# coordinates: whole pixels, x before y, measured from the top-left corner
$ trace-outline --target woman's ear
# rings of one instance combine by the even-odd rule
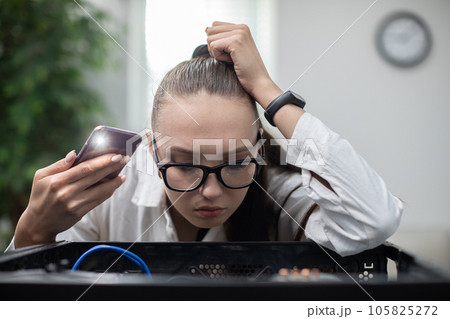
[[[263,136],[264,130],[261,126],[259,129],[259,131],[261,136]]]

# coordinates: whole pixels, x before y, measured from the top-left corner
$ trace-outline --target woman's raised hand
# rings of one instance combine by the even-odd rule
[[[71,167],[76,157],[74,150],[63,159],[47,167],[36,171],[34,178],[29,202],[16,227],[14,243],[16,248],[54,241],[57,234],[71,227],[87,213],[112,195],[115,190],[125,181],[125,176],[120,176],[97,185],[92,186],[110,174],[121,169],[129,161],[129,157],[112,154],[103,155]]]
[[[251,95],[264,107],[282,92],[271,79],[267,71],[247,25],[221,22],[214,22],[211,27],[206,28],[208,48],[211,56],[221,61],[232,62],[236,73],[244,89]]]

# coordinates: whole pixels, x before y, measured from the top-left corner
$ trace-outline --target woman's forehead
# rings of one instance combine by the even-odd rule
[[[173,137],[165,136],[157,140],[156,146],[160,152],[161,156],[160,160],[168,162],[191,162],[198,164],[202,163],[204,160],[212,162],[231,162],[238,159],[250,156],[255,158],[259,149],[260,143],[256,143],[257,139],[257,133],[254,137],[248,138],[191,138],[187,136],[181,137]]]
[[[220,150],[222,153],[235,152],[245,152],[252,148],[256,143],[257,139],[257,135],[250,138],[184,138],[168,136],[164,136],[164,138],[158,138],[156,144],[158,148],[166,148],[170,147],[175,152],[190,154],[196,151]]]
[[[244,98],[226,97],[204,93],[200,93],[186,97],[176,97],[163,105],[159,113],[157,129],[159,134],[171,136],[184,144],[193,139],[254,139],[258,128],[255,122],[255,111],[254,107],[250,101]]]

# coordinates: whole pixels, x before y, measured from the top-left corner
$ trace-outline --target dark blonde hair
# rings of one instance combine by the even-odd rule
[[[243,99],[246,100],[254,106],[256,119],[257,118],[256,105],[254,100],[244,89],[239,81],[232,65],[221,62],[211,57],[201,56],[182,62],[176,66],[165,75],[158,88],[154,96],[152,114],[152,129],[157,127],[160,109],[168,101],[177,97],[184,97],[197,94],[203,91],[212,95],[218,95],[223,97]]]

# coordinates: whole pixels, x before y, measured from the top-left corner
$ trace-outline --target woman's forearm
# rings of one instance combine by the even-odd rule
[[[290,139],[300,118],[305,112],[304,110],[297,106],[292,104],[286,104],[277,111],[274,116],[273,120],[277,128],[278,128],[285,138]],[[264,80],[253,93],[253,95],[256,100],[261,106],[265,110],[271,102],[281,95],[283,92],[270,78]]]

